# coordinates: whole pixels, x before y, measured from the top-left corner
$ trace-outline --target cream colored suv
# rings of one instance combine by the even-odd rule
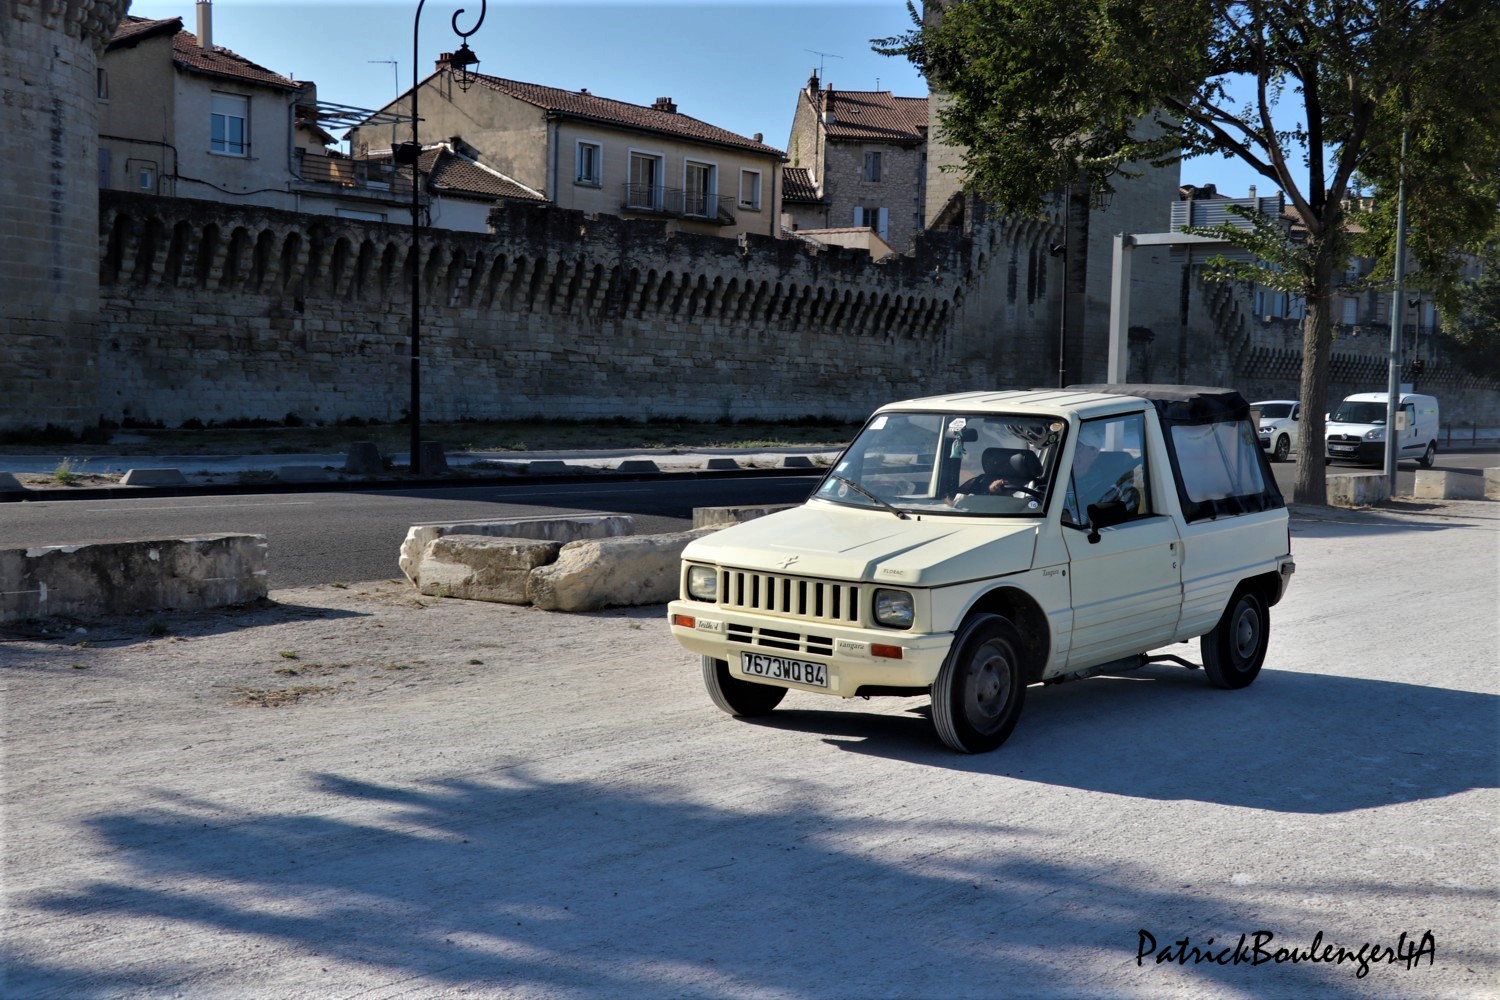
[[[1165,660],[1196,668],[1197,664],[1151,651],[1199,636],[1203,667],[1212,684],[1241,688],[1255,680],[1267,653],[1271,607],[1280,600],[1293,570],[1287,512],[1242,397],[1228,389],[1134,385],[957,394],[888,404],[875,413],[804,505],[699,538],[684,551],[680,598],[669,606],[671,629],[683,647],[700,654],[708,694],[722,710],[741,717],[769,713],[790,690],[842,697],[931,695],[933,722],[942,741],[957,752],[986,752],[1002,744],[1016,724],[1028,685],[1064,681]]]

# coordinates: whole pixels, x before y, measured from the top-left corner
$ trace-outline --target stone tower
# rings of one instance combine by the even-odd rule
[[[96,338],[99,324],[97,133],[98,58],[125,12],[129,0],[10,0],[0,4],[0,133],[6,148],[6,169],[0,172],[0,389],[0,431],[54,424],[76,430],[99,417]]]

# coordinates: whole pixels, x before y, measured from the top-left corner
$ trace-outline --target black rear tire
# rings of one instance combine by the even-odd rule
[[[1269,612],[1263,600],[1252,591],[1244,590],[1237,593],[1214,629],[1200,638],[1200,647],[1205,673],[1214,686],[1224,689],[1241,689],[1252,683],[1260,672],[1268,649],[1270,625]]]
[[[939,738],[951,749],[961,753],[979,753],[991,751],[1003,744],[1014,728],[1024,703],[1026,688],[1024,646],[1019,630],[1008,620],[998,615],[984,614],[970,619],[960,630],[932,688],[932,719]]]
[[[727,662],[704,655],[702,659],[702,669],[705,685],[714,703],[726,713],[739,717],[749,717],[767,714],[781,702],[787,692],[785,688],[742,680],[731,675]]]
[[[1435,442],[1430,441],[1427,446],[1423,454],[1417,461],[1419,466],[1423,468],[1431,468],[1434,463],[1437,449]]]

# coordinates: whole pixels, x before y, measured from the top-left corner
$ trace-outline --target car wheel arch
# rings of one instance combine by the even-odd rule
[[[1018,587],[1004,585],[985,592],[968,608],[964,616],[965,621],[976,614],[995,614],[1009,620],[1021,634],[1026,661],[1024,668],[1028,684],[1041,681],[1051,644],[1052,636],[1047,614],[1034,597]]]

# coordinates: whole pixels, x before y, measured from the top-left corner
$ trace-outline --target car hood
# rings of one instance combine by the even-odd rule
[[[815,502],[724,529],[691,542],[684,552],[684,559],[782,575],[856,581],[883,582],[908,586],[933,586],[1023,571],[1032,568],[1040,520],[950,517],[902,520],[885,511],[856,509]]]

